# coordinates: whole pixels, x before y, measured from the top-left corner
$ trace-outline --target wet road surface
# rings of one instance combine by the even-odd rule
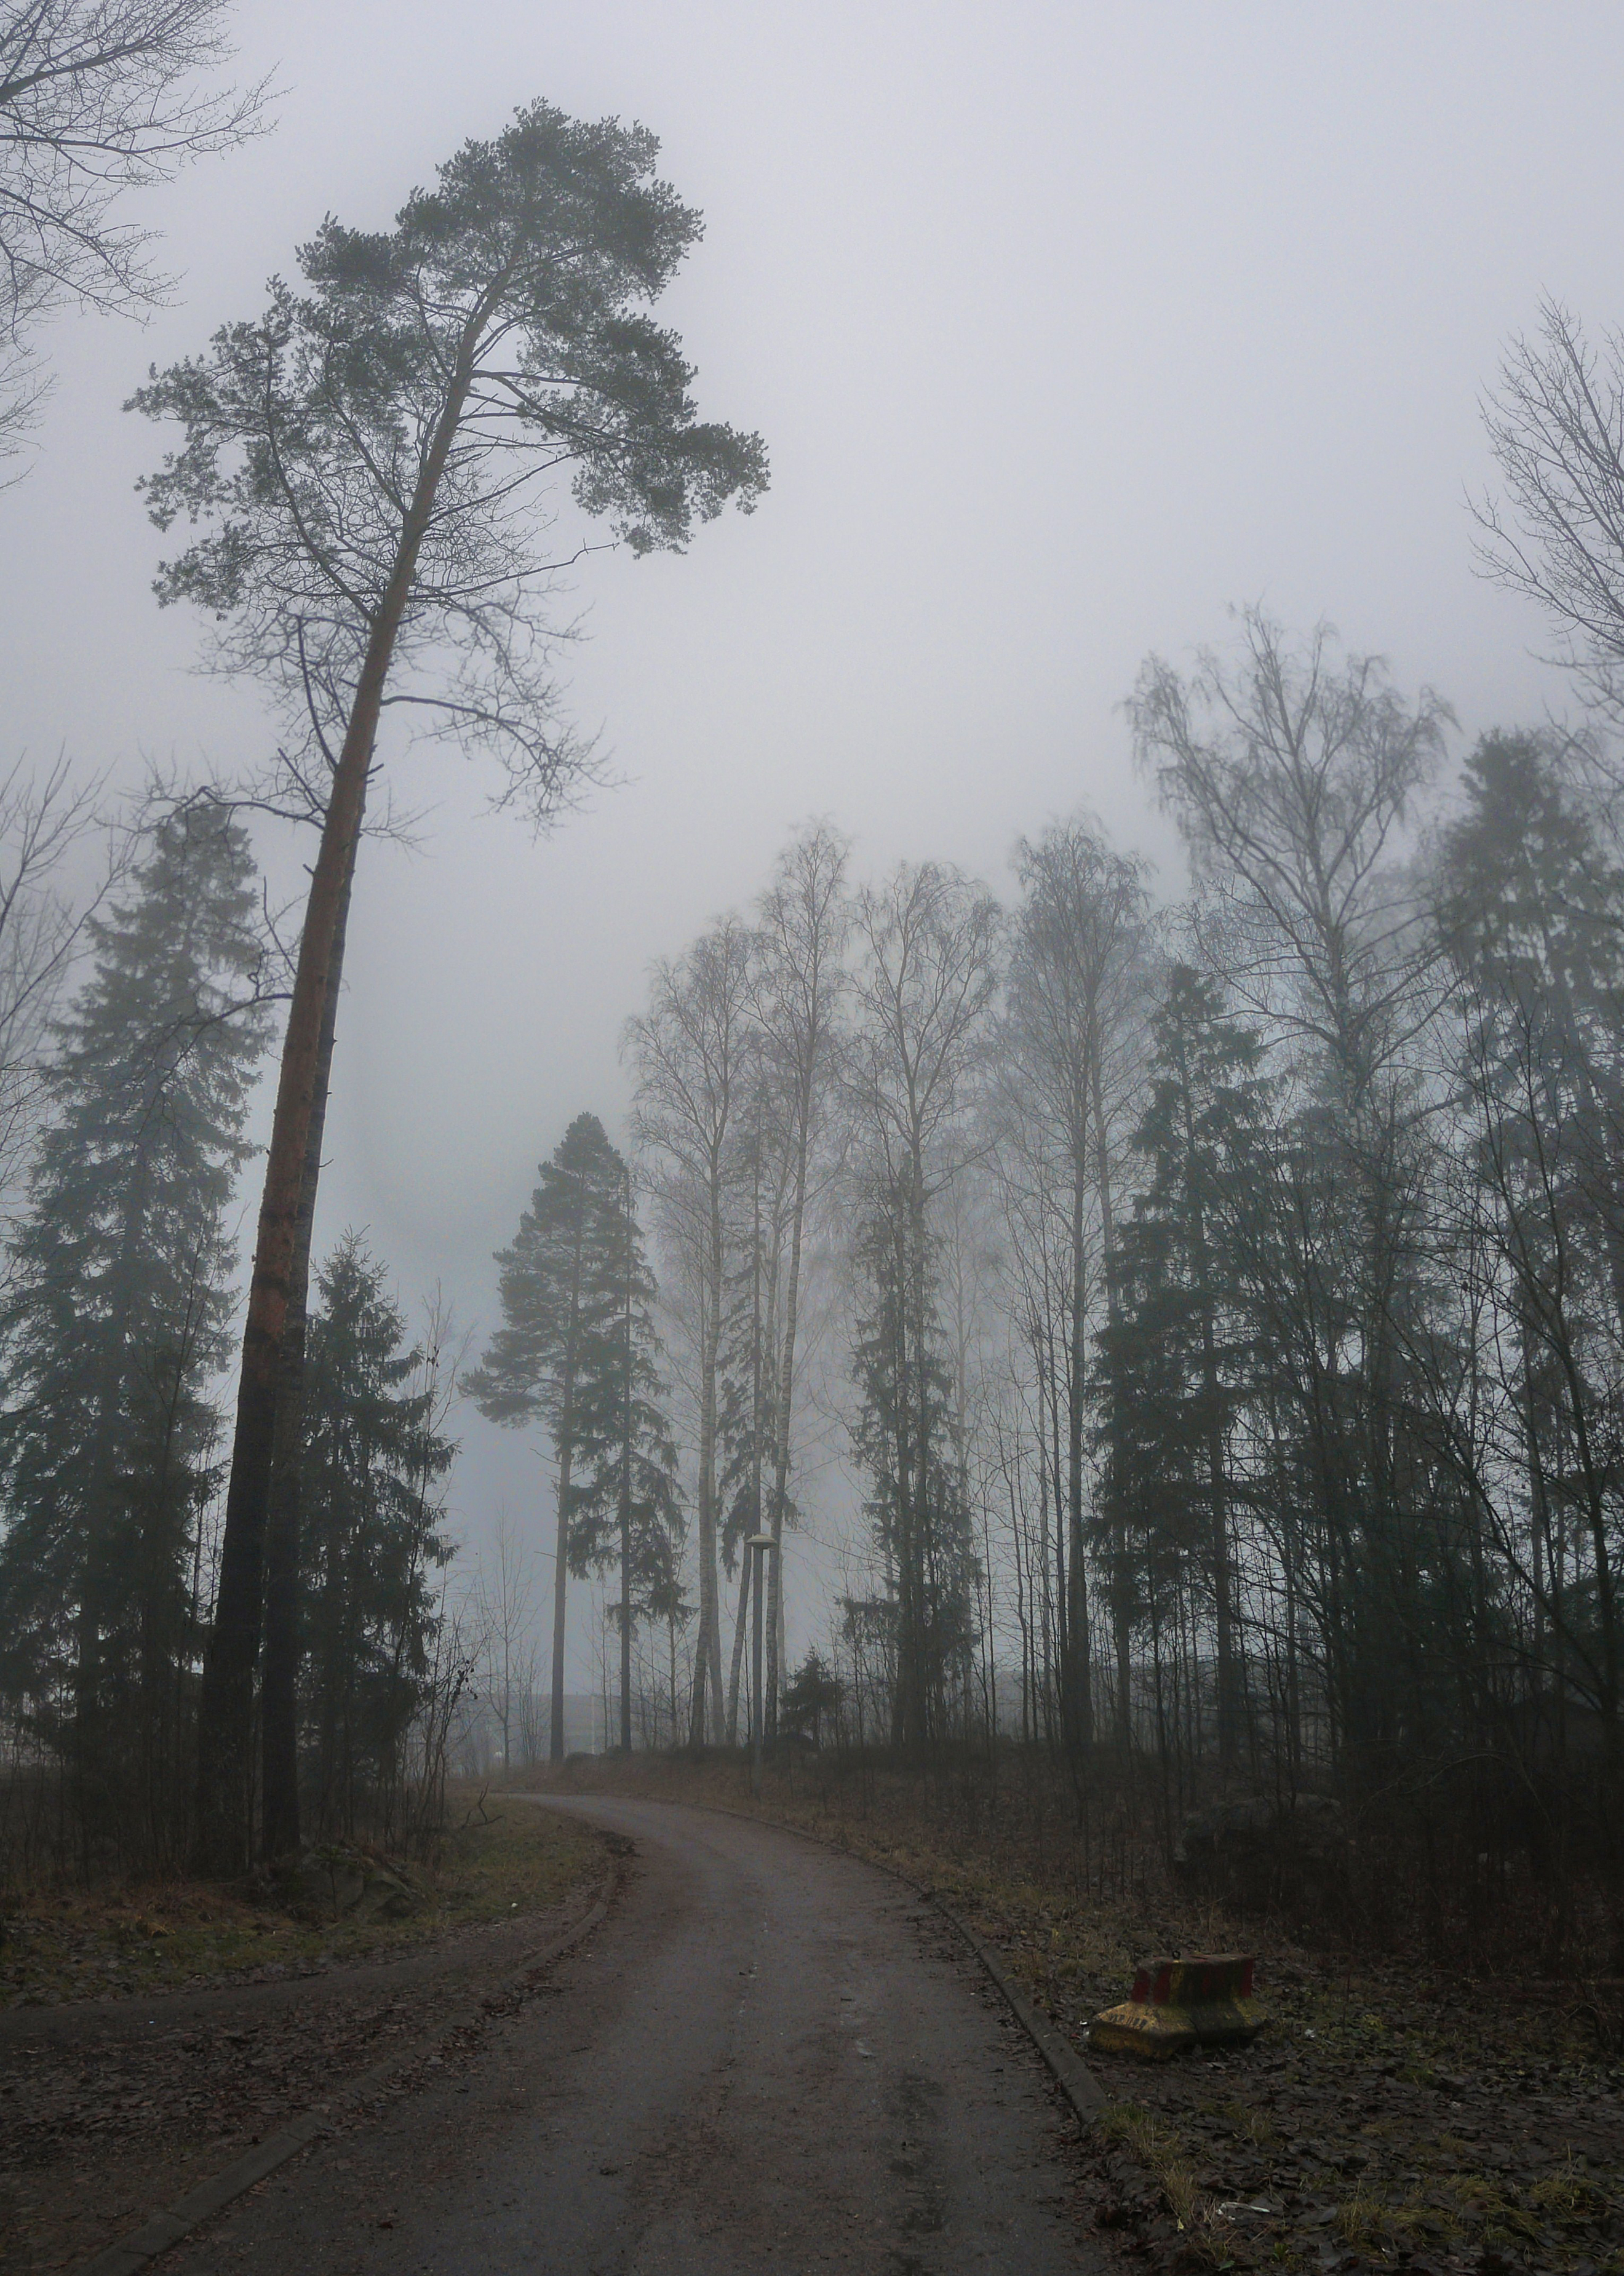
[[[549,1974],[544,1992],[486,2032],[470,2062],[317,2146],[158,2264],[164,2276],[757,2276],[757,2272],[837,2269],[925,2276],[984,2271],[1047,2276],[1102,2265],[1077,2228],[1066,2154],[1074,2123],[1026,2041],[952,1933],[887,1875],[772,1828],[667,1803],[549,1795],[543,1803],[629,1838],[636,1847],[611,1917]]]

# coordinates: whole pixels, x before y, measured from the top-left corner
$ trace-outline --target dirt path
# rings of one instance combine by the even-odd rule
[[[1047,2276],[1102,2265],[1074,2219],[1071,2124],[1021,2037],[955,1940],[886,1876],[773,1829],[656,1802],[548,1796],[547,1802],[636,1843],[620,1899],[605,1925],[552,1971],[548,1992],[491,2027],[468,2059],[371,2122],[319,2144],[159,2265],[167,2276],[324,2276],[324,2272],[433,2272],[433,2276],[744,2276],[830,2267],[933,2276],[1007,2270]]]
[[[208,1987],[0,2011],[0,2272],[15,2276],[71,2269],[378,2063],[400,2055],[498,1995],[531,1954],[550,1947],[593,1908],[609,1860],[590,1842],[582,1859],[586,1875],[559,1904],[453,1931],[390,1955]]]

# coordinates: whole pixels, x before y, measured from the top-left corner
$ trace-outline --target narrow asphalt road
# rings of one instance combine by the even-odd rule
[[[1072,2123],[1024,2038],[949,1931],[884,1874],[769,1827],[664,1803],[548,1796],[544,1803],[630,1838],[636,1848],[611,1918],[551,1972],[546,1991],[486,2034],[471,2062],[317,2146],[159,2264],[165,2276],[745,2276],[830,2268],[945,2276],[976,2270],[1044,2276],[1101,2266],[1076,2228],[1066,2154]]]

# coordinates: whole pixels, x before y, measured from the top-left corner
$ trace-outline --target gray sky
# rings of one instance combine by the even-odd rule
[[[1289,624],[1319,617],[1453,702],[1467,734],[1562,700],[1525,610],[1473,579],[1463,491],[1486,476],[1476,401],[1506,334],[1533,325],[1545,289],[1599,330],[1624,317],[1618,91],[1624,83],[1624,13],[1614,5],[1180,5],[773,4],[247,0],[238,11],[245,72],[276,67],[284,87],[277,133],[145,202],[185,280],[177,304],[146,329],[87,316],[56,327],[59,384],[32,477],[0,501],[0,741],[136,775],[145,756],[234,768],[265,743],[258,702],[191,675],[200,627],[148,596],[160,543],[131,490],[162,438],[118,409],[148,363],[200,349],[217,323],[258,311],[263,282],[327,211],[379,225],[437,162],[537,95],[578,115],[638,118],[663,138],[663,171],[707,216],[708,235],[665,307],[699,368],[702,413],[763,430],[774,473],[763,508],[702,532],[686,559],[596,559],[579,578],[589,639],[566,663],[575,707],[629,781],[542,844],[482,810],[481,778],[441,753],[401,762],[404,795],[433,804],[421,854],[369,847],[359,879],[322,1211],[325,1233],[363,1224],[409,1294],[440,1278],[465,1316],[493,1316],[492,1248],[509,1236],[543,1155],[582,1106],[617,1124],[625,1103],[616,1040],[650,960],[757,889],[789,823],[826,812],[855,835],[865,871],[907,856],[959,860],[999,887],[1011,841],[1081,802],[1125,842],[1169,851],[1131,771],[1120,704],[1143,654],[1223,637],[1226,603],[1263,597]],[[540,1469],[518,1445],[467,1415],[458,1496],[470,1517],[533,1500]]]

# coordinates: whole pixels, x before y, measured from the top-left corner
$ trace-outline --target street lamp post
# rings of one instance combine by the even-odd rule
[[[761,1791],[763,1736],[763,1570],[766,1555],[777,1547],[770,1533],[760,1533],[748,1537],[747,1546],[754,1559],[752,1580],[752,1672],[750,1779],[752,1795],[758,1798]]]

